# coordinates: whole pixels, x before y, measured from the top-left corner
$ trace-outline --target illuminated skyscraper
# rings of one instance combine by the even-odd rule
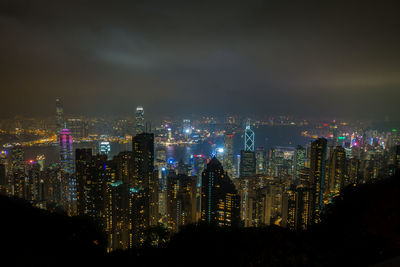
[[[245,135],[244,150],[246,151],[250,151],[254,152],[254,142],[255,138],[254,137],[254,133],[252,129],[251,130],[250,121],[249,119],[246,124],[245,131]]]
[[[13,147],[12,146],[11,153],[10,168],[11,172],[10,171],[11,177],[11,183],[10,194],[21,198],[23,197],[23,189],[25,177],[24,154],[25,152],[24,147],[20,146],[21,145],[17,145]]]
[[[167,222],[169,230],[173,232],[177,232],[180,226],[191,224],[195,223],[196,217],[196,204],[197,182],[197,177],[193,176],[189,176],[182,174],[177,175],[173,174],[168,176],[167,181]]]
[[[99,145],[99,148],[100,154],[107,155],[107,157],[109,156],[111,149],[110,142],[106,141],[101,141]]]
[[[241,151],[240,160],[240,177],[251,177],[256,174],[256,160],[254,151],[247,151],[243,150]]]
[[[240,221],[240,199],[234,185],[229,176],[227,176],[220,162],[215,157],[207,164],[207,168],[203,171],[202,175],[201,198],[201,221],[212,225],[225,226],[238,226]]]
[[[60,199],[62,207],[70,214],[72,215],[76,213],[76,180],[74,174],[73,149],[73,139],[71,133],[68,129],[62,129],[58,134],[58,143],[60,151],[60,165],[62,173],[60,175],[60,191]]]
[[[74,170],[73,163],[73,141],[71,133],[68,129],[62,129],[58,134],[58,142],[60,149],[60,161],[62,170],[67,173],[72,174]]]
[[[320,219],[320,213],[323,207],[323,201],[326,181],[325,180],[325,168],[326,162],[327,144],[327,140],[323,138],[320,138],[312,142],[311,146],[310,157],[310,185],[312,189],[313,195],[312,208],[313,206],[312,223],[318,223]]]
[[[305,169],[306,157],[306,151],[301,145],[297,146],[295,151],[294,154],[294,160],[293,180],[295,180],[295,181],[299,179],[299,173],[304,167]]]
[[[105,199],[105,217],[106,221],[105,226],[105,231],[108,237],[108,246],[107,251],[110,252],[117,250],[126,250],[132,247],[132,215],[133,210],[132,207],[132,195],[127,184],[119,180],[119,181],[107,183],[107,191]]]
[[[337,146],[334,150],[332,156],[329,161],[329,172],[328,187],[326,191],[327,196],[326,197],[330,199],[331,198],[338,195],[343,187],[348,184],[349,180],[346,170],[346,154],[344,148],[341,146]]]
[[[233,160],[234,154],[233,156],[234,151],[233,146],[233,135],[231,134],[225,134],[224,137],[224,155],[222,163],[224,169],[227,173],[229,177],[233,178],[234,167],[233,164]]]
[[[260,147],[259,149],[258,147],[255,153],[256,161],[256,174],[265,174],[266,172],[266,152],[264,148]]]
[[[142,106],[138,106],[136,109],[135,121],[136,133],[137,134],[139,134],[144,133],[145,129],[144,116],[144,108]]]
[[[183,122],[183,128],[182,126],[183,134],[186,136],[184,137],[189,137],[192,133],[191,121],[188,119],[184,119]]]
[[[132,140],[132,181],[130,182],[130,186],[135,193],[134,198],[135,205],[134,210],[134,243],[138,245],[144,241],[144,232],[149,226],[156,225],[158,220],[158,177],[154,173],[154,135],[149,133],[142,133],[135,136]]]
[[[95,222],[104,228],[105,222],[105,196],[107,185],[107,183],[112,182],[110,178],[111,174],[114,170],[111,168],[106,156],[102,155],[92,156],[92,152],[91,149],[76,149],[76,169],[77,191],[77,209],[79,215],[86,215],[94,219]]]
[[[58,97],[56,100],[56,123],[57,131],[59,131],[63,129],[65,125],[63,124],[65,123],[64,120],[63,106],[61,101]]]

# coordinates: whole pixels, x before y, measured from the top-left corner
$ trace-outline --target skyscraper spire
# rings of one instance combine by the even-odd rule
[[[251,131],[250,124],[250,119],[246,121],[245,136],[244,150],[246,151],[250,151],[254,152],[254,133],[252,129]]]

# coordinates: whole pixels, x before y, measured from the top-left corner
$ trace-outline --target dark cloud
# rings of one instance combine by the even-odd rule
[[[20,114],[52,114],[56,96],[64,99],[66,112],[72,114],[128,114],[133,112],[135,105],[142,104],[151,115],[199,112],[223,114],[229,112],[262,113],[275,113],[344,115],[397,114],[400,110],[397,103],[400,98],[400,37],[398,33],[400,22],[395,1],[178,1],[82,1],[4,1],[0,2],[0,80],[2,104],[0,110],[3,115]]]

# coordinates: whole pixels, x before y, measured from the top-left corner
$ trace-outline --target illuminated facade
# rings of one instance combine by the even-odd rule
[[[140,134],[145,132],[144,114],[144,108],[141,106],[139,106],[136,108],[135,121],[136,134]]]
[[[348,185],[349,181],[346,168],[347,167],[346,160],[346,154],[344,148],[338,145],[334,150],[332,155],[329,161],[329,171],[328,186],[326,191],[328,195],[327,198],[330,199],[335,196],[339,195],[340,191],[347,185]]]
[[[207,168],[203,171],[202,175],[201,198],[201,221],[212,225],[225,226],[238,226],[240,222],[240,200],[234,185],[231,180],[226,174],[220,162],[215,157],[207,164]]]
[[[246,124],[245,130],[244,149],[246,151],[250,151],[254,152],[254,142],[255,138],[254,137],[254,133],[252,129],[251,130],[250,121],[249,119]]]
[[[134,230],[134,234],[133,238],[136,245],[142,244],[144,241],[144,231],[150,226],[156,225],[158,221],[158,178],[154,171],[154,135],[149,133],[142,133],[135,136],[132,140],[132,179],[130,182],[130,187],[134,192],[134,201],[135,205],[134,210],[134,220],[133,224]]]
[[[73,139],[71,133],[68,129],[62,129],[58,134],[58,142],[60,149],[60,161],[62,170],[67,173],[71,174],[74,172],[73,159]]]
[[[101,141],[99,145],[99,150],[100,154],[103,154],[109,156],[109,155],[111,151],[111,149],[110,142],[106,141]]]
[[[313,210],[312,220],[314,223],[318,223],[320,219],[320,212],[322,211],[326,180],[325,182],[325,168],[326,162],[327,144],[327,140],[323,138],[319,138],[311,143],[310,160],[310,185],[313,190],[313,202],[312,200]]]
[[[240,160],[240,177],[250,177],[256,174],[256,159],[254,151],[247,151],[243,150],[241,151]]]
[[[196,223],[196,205],[197,183],[197,176],[188,176],[183,174],[173,175],[175,174],[167,176],[167,199],[166,203],[167,215],[167,221],[168,229],[173,232],[178,232],[180,226]]]
[[[234,155],[233,140],[233,135],[231,134],[225,134],[224,137],[224,155],[222,163],[224,170],[226,170],[227,173],[229,177],[233,178],[234,171],[233,160]]]
[[[299,179],[299,174],[302,169],[306,167],[306,149],[301,146],[297,146],[295,152],[294,151],[293,164],[294,168],[293,173],[293,180],[296,181]]]
[[[266,152],[264,148],[260,147],[261,148],[257,148],[255,153],[256,161],[256,174],[265,174],[266,172]]]

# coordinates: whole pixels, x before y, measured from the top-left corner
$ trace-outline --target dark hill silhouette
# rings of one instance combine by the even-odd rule
[[[346,188],[340,197],[336,198],[333,204],[329,205],[322,217],[322,222],[306,231],[300,232],[293,232],[274,226],[259,228],[221,228],[202,225],[192,225],[184,227],[166,243],[158,248],[146,247],[129,251],[119,251],[108,255],[104,254],[105,241],[102,235],[87,218],[69,218],[64,215],[52,213],[34,208],[24,201],[0,197],[0,210],[1,214],[0,231],[2,244],[1,251],[2,259],[12,259],[17,266],[144,266],[279,266],[367,266],[381,263],[400,256],[400,208],[398,200],[400,196],[400,177],[393,177],[375,183]]]

